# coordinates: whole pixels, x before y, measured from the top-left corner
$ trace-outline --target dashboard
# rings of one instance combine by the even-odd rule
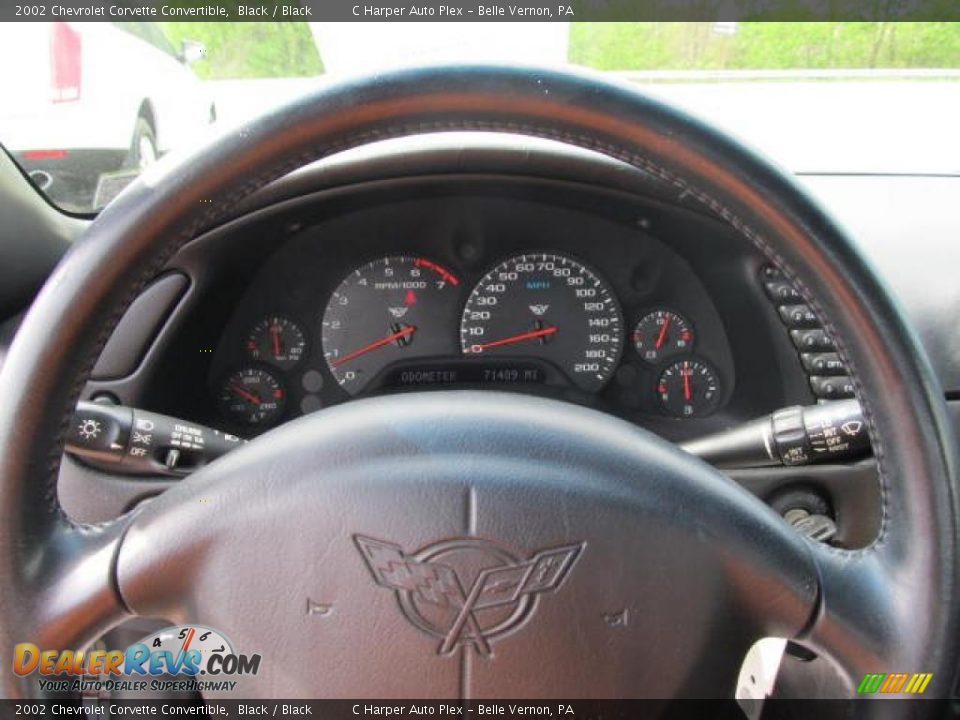
[[[622,163],[552,143],[485,141],[474,137],[399,142],[311,165],[265,188],[184,246],[130,309],[102,355],[83,394],[190,420],[248,439],[321,409],[373,395],[474,388],[545,396],[611,413],[677,443],[729,428],[781,408],[847,394],[842,367],[829,360],[831,343],[815,318],[751,243],[691,199]]]
[[[161,413],[248,439],[332,406],[386,393],[408,394],[414,403],[424,392],[471,388],[546,396],[613,414],[673,442],[685,442],[731,428],[789,405],[810,405],[850,390],[828,335],[795,291],[747,240],[681,193],[615,161],[563,146],[484,142],[474,137],[371,147],[366,155],[325,160],[281,179],[210,225],[179,251],[129,308],[102,354],[82,396]],[[822,499],[842,518],[837,541],[851,546],[873,537],[877,482],[868,464],[735,471],[736,480],[774,506],[795,502],[798,489]],[[64,463],[58,491],[72,514],[89,522],[109,516],[170,485],[160,480],[117,481],[109,488],[77,463]]]
[[[347,215],[307,230],[278,250],[250,284],[219,341],[210,376],[210,390],[222,422],[239,429],[257,431],[326,406],[377,393],[456,387],[478,387],[536,393],[616,409],[621,413],[676,419],[712,416],[729,397],[736,382],[728,339],[717,309],[688,263],[667,245],[643,233],[577,211],[515,199],[462,195],[392,203]]]
[[[767,412],[788,402],[813,403],[796,351],[763,289],[763,259],[716,221],[666,204],[612,195],[595,188],[537,180],[444,177],[376,188],[353,188],[346,206],[323,197],[301,198],[272,219],[229,230],[232,248],[260,246],[264,253],[245,267],[234,301],[223,303],[223,322],[202,332],[216,336],[196,419],[250,437],[302,415],[369,395],[455,388],[479,388],[536,394],[594,407],[628,419],[672,439],[684,439]]]

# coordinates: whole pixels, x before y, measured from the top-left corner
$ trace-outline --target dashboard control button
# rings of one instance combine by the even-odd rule
[[[803,298],[797,289],[791,283],[782,280],[778,280],[765,283],[765,289],[771,300],[780,303],[797,303],[802,302]]]
[[[851,380],[848,376],[810,376],[810,384],[814,395],[822,399],[832,399],[853,398],[855,395],[854,386]]]
[[[308,393],[317,393],[323,388],[324,382],[323,376],[318,370],[310,369],[303,373],[301,380],[302,389]]]
[[[783,278],[782,272],[772,264],[766,264],[761,268],[760,275],[766,280],[782,280]]]
[[[813,329],[797,329],[791,330],[791,338],[795,346],[801,351],[806,352],[828,351],[834,349],[834,344],[832,338],[822,329],[817,328]]]
[[[815,375],[842,375],[846,373],[846,369],[844,364],[837,353],[829,352],[827,353],[801,353],[801,359],[804,369],[809,373]]]
[[[778,307],[778,311],[782,321],[790,327],[797,328],[810,328],[819,327],[821,323],[818,317],[808,305],[804,304],[794,304],[792,305],[783,305]]]

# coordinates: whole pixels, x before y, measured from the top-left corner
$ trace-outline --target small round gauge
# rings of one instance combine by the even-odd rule
[[[295,322],[279,315],[275,315],[266,318],[253,327],[247,338],[245,348],[250,359],[269,363],[283,370],[289,370],[296,366],[305,355],[306,343],[304,332]]]
[[[356,269],[342,281],[333,293],[325,309],[322,321],[322,339],[324,355],[331,373],[342,388],[352,395],[358,393],[379,373],[392,363],[433,356],[449,356],[456,352],[455,334],[459,279],[438,263],[425,258],[412,256],[391,256],[376,260]]]
[[[218,399],[223,414],[231,420],[253,426],[268,426],[276,422],[282,414],[286,398],[286,392],[280,380],[272,373],[264,369],[251,367],[237,370],[228,376],[221,387]]]
[[[666,368],[660,375],[657,391],[662,407],[667,413],[679,417],[691,417],[708,415],[716,409],[720,399],[720,385],[718,377],[714,370],[701,359],[686,359],[677,361]]]
[[[235,652],[230,641],[217,630],[204,625],[182,625],[178,626],[170,626],[149,634],[139,640],[151,652],[170,651],[175,659],[180,654],[192,653],[189,662],[205,675],[208,669],[217,669],[209,665],[213,654],[218,654],[222,656],[231,655]]]
[[[694,337],[690,325],[686,319],[677,313],[663,309],[658,309],[648,313],[642,317],[635,327],[632,336],[634,346],[642,359],[650,363],[657,363],[692,351]]]
[[[489,354],[544,359],[561,369],[576,386],[588,392],[598,391],[609,381],[619,361],[623,344],[623,324],[619,306],[609,285],[596,274],[579,262],[563,255],[539,253],[514,257],[497,266],[481,279],[469,297],[462,315],[460,331],[462,352],[469,355]]]

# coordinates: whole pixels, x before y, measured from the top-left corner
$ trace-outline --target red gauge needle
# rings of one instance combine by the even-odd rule
[[[690,382],[690,377],[689,364],[685,362],[682,374],[684,382],[684,396],[685,400],[690,401],[692,398],[692,390]]]
[[[494,341],[481,344],[471,345],[470,352],[479,352],[491,348],[551,335],[558,331],[558,327],[554,326],[548,326],[543,328],[511,336]]]
[[[258,396],[246,390],[242,387],[235,385],[231,385],[230,388],[234,393],[243,398],[256,405],[260,405],[261,401]]]
[[[657,339],[655,343],[655,349],[659,350],[665,342],[667,335],[668,330],[671,320],[671,316],[665,316],[665,320]]]
[[[334,361],[331,366],[335,368],[369,352],[389,344],[399,339],[412,335],[418,329],[414,326],[407,326],[402,329],[386,336],[352,352]]]
[[[273,342],[274,356],[278,358],[281,354],[281,329],[278,325],[271,326],[271,331]]]

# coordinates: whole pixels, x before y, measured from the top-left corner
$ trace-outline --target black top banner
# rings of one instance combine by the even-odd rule
[[[861,0],[282,0],[238,2],[234,0],[0,0],[0,21],[177,21],[184,22],[305,21],[404,22],[427,21],[518,22],[625,21],[960,21],[960,3],[955,0],[886,0],[865,2]]]

